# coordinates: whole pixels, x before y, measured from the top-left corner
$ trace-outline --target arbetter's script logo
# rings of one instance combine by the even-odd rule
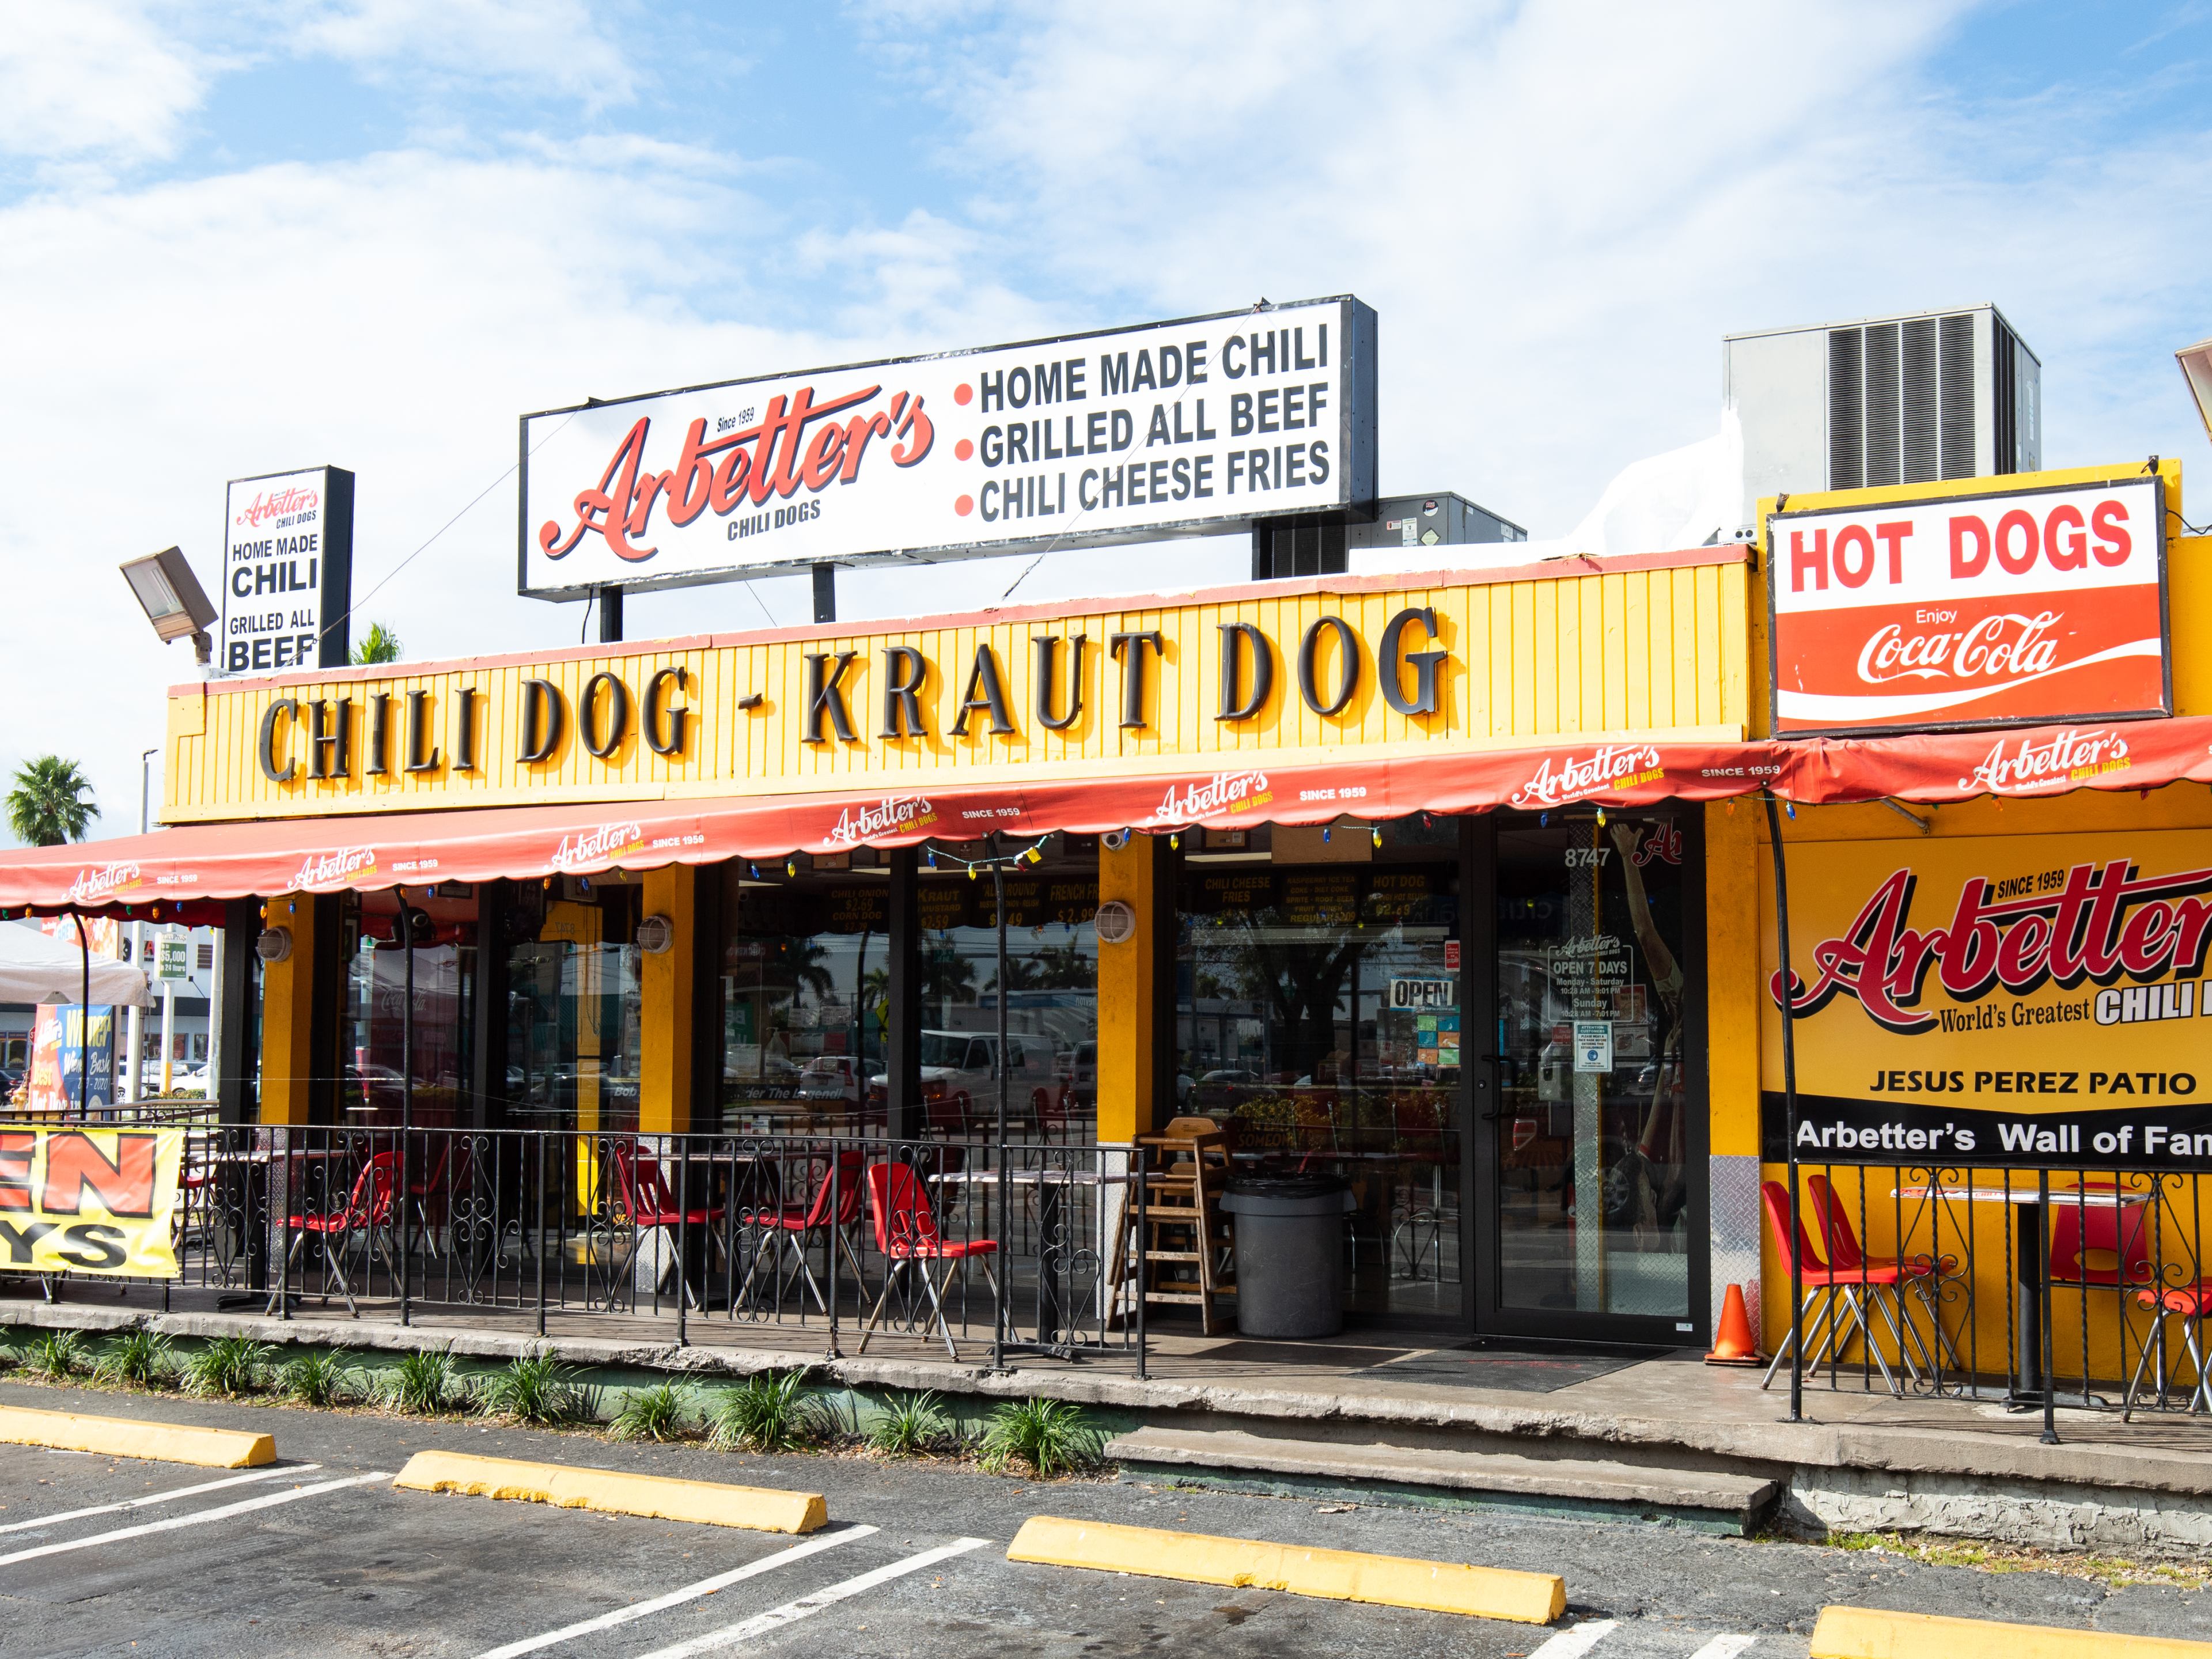
[[[234,522],[242,526],[255,527],[270,520],[310,512],[319,507],[319,493],[312,489],[293,487],[278,491],[258,493],[252,503],[236,516]]]
[[[135,863],[116,863],[97,869],[81,869],[69,890],[70,900],[79,902],[100,898],[142,885],[141,867]]]
[[[644,840],[641,825],[635,822],[604,824],[589,831],[564,836],[548,863],[550,869],[566,871],[581,865],[611,859],[641,848]]]
[[[2057,665],[2059,643],[2045,636],[2063,618],[2063,612],[2046,610],[2032,616],[2008,613],[1989,616],[1959,631],[1935,630],[1907,635],[1902,623],[1890,623],[1877,629],[1863,644],[1856,666],[1859,680],[1869,684],[1887,684],[1899,679],[1996,681],[2046,673]],[[1951,619],[1956,611],[1933,613]]]
[[[1932,1029],[1939,1017],[1920,1006],[1931,969],[1944,998],[1971,1003],[2000,987],[2019,996],[2050,982],[2068,989],[2087,979],[2106,985],[2124,974],[2142,980],[2200,969],[2212,928],[2212,868],[2138,878],[2129,859],[2074,865],[2057,889],[2014,896],[2019,878],[1997,884],[1977,875],[1963,883],[1948,925],[1921,932],[1908,926],[1917,878],[1909,867],[1895,871],[1879,885],[1845,933],[1813,948],[1814,981],[1797,980],[1794,1002],[1802,1019],[1840,994],[1856,997],[1870,1018],[1906,1035]],[[1770,994],[1779,1006],[1784,989],[1778,972],[1770,979]]]
[[[872,400],[883,390],[878,384],[817,404],[811,386],[803,386],[788,400],[781,392],[769,398],[760,422],[708,441],[705,417],[691,422],[673,468],[655,472],[646,463],[651,417],[640,417],[616,448],[597,486],[586,488],[574,497],[574,524],[549,519],[537,531],[538,544],[545,558],[565,558],[587,533],[598,533],[615,556],[632,563],[653,558],[658,546],[643,544],[656,504],[665,500],[667,521],[681,529],[709,510],[724,518],[744,506],[763,506],[771,495],[787,499],[802,489],[813,495],[834,483],[849,485],[858,477],[871,440],[892,437],[891,464],[904,469],[924,460],[933,443],[933,428],[919,394],[901,391],[882,409],[831,422],[829,417]],[[808,426],[828,420],[810,436]]]
[[[930,801],[923,797],[885,798],[875,805],[846,807],[824,839],[826,846],[846,848],[874,836],[909,832],[935,822],[936,815]]]
[[[1978,786],[1991,793],[2021,793],[2070,787],[2087,778],[2130,767],[2129,746],[2123,735],[2103,728],[2082,731],[2068,728],[2040,739],[2022,736],[2009,753],[2001,739],[1968,777],[1958,780],[1960,789]]]
[[[373,847],[361,846],[308,856],[289,885],[291,890],[308,890],[317,887],[347,882],[376,869],[376,852]]]
[[[1176,787],[1171,785],[1147,822],[1154,823],[1186,823],[1263,798],[1270,782],[1264,771],[1249,771],[1215,775],[1207,781]]]
[[[1514,807],[1554,806],[1609,789],[1628,787],[1664,777],[1659,751],[1651,745],[1605,745],[1583,759],[1570,754],[1543,758],[1536,772],[1510,798]]]

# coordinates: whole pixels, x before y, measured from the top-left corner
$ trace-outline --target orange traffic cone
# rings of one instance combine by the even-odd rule
[[[1708,1364],[1752,1367],[1764,1363],[1752,1334],[1742,1287],[1732,1283],[1727,1288],[1716,1346],[1704,1357]]]

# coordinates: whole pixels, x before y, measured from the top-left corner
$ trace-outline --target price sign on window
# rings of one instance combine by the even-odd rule
[[[163,937],[156,939],[155,977],[160,982],[173,983],[186,981],[191,979],[191,941],[186,938]]]

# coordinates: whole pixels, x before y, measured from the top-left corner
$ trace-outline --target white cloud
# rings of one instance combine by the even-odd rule
[[[70,4],[26,3],[9,7],[0,41],[0,153],[46,159],[100,157],[134,162],[167,155],[175,143],[180,123],[204,95],[205,73],[196,56],[152,21],[143,7],[120,0],[72,0]]]
[[[340,58],[371,80],[404,85],[416,93],[465,86],[477,93],[497,85],[574,98],[591,112],[628,103],[636,94],[637,76],[614,32],[603,26],[583,0],[327,0],[318,6],[286,8],[288,40],[295,51]]]

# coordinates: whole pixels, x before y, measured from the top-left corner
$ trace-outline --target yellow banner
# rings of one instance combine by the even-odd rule
[[[0,1267],[20,1271],[170,1279],[178,1273],[173,1237],[185,1142],[182,1128],[0,1127]]]
[[[2212,831],[2185,830],[1790,843],[1788,849],[1800,1156],[1905,1162],[1915,1157],[1994,1163],[2212,1167],[2212,1008],[2203,974],[2212,949]],[[1777,1103],[1782,1084],[1780,1000],[1771,877],[1765,883],[1763,1073],[1769,1158],[1780,1158]]]

